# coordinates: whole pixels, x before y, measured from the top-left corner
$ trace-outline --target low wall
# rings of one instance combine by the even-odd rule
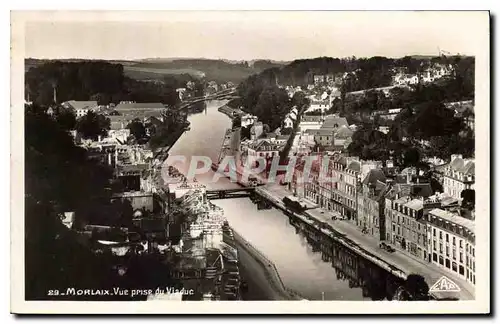
[[[235,240],[250,254],[262,265],[269,281],[274,286],[275,290],[279,292],[286,300],[302,300],[306,299],[296,292],[286,287],[283,282],[273,262],[271,261],[233,229],[232,229]]]

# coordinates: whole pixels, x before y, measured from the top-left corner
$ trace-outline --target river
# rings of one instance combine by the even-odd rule
[[[348,282],[337,278],[336,271],[329,262],[322,261],[321,254],[313,251],[304,238],[296,233],[294,228],[289,224],[288,218],[278,209],[260,210],[246,197],[237,199],[215,200],[215,204],[223,208],[226,216],[231,226],[254,246],[275,263],[277,269],[285,285],[310,300],[364,300],[361,288],[349,288]],[[225,130],[231,126],[231,120],[216,109],[228,101],[208,101],[206,112],[194,114],[189,117],[191,129],[180,137],[170,151],[167,164],[171,163],[174,156],[184,156],[189,160],[191,156],[207,156],[213,160],[217,159]],[[228,188],[233,188],[238,186],[224,178],[220,178],[217,182],[213,183],[214,173],[210,171],[203,175],[197,176],[198,181],[206,184],[209,189]],[[187,164],[173,164],[185,173],[187,169]]]

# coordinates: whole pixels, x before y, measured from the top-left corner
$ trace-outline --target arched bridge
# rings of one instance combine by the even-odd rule
[[[193,104],[204,101],[209,100],[214,100],[231,99],[238,98],[236,94],[236,88],[231,88],[229,89],[221,90],[221,91],[214,93],[210,95],[203,96],[192,98],[190,98],[184,101],[180,104],[178,109],[181,110],[186,108]]]
[[[237,198],[250,197],[256,189],[252,187],[245,187],[247,188],[228,189],[212,190],[208,190],[206,191],[207,197],[209,200],[220,199],[230,199]]]

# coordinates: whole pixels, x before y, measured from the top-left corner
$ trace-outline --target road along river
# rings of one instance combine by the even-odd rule
[[[236,198],[238,199],[214,200],[215,204],[223,208],[231,227],[253,246],[274,263],[285,286],[310,300],[365,300],[361,288],[350,288],[348,281],[339,279],[339,275],[329,262],[322,261],[321,253],[314,252],[304,237],[298,234],[287,218],[281,211],[276,209],[258,210],[256,205],[248,198]],[[168,165],[170,159],[175,156],[184,156],[189,160],[193,156],[206,156],[213,160],[217,159],[226,128],[231,128],[231,119],[216,110],[228,101],[208,101],[206,112],[190,115],[189,120],[191,124],[190,130],[183,134],[169,152]],[[227,179],[223,178],[213,184],[214,173],[210,171],[205,174],[197,176],[198,181],[204,183],[210,189],[234,188],[238,186]],[[188,164],[176,164],[174,165],[182,172],[186,172]]]

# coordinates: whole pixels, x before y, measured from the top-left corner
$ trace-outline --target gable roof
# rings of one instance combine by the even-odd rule
[[[453,170],[467,174],[474,175],[475,171],[475,165],[474,161],[469,160],[465,160],[462,158],[455,158],[452,162],[451,160],[450,166]]]
[[[347,126],[343,125],[335,132],[335,138],[347,138],[352,136],[354,132]]]
[[[68,106],[76,110],[85,109],[89,109],[96,108],[98,105],[97,101],[79,101],[72,100],[68,101],[63,104],[64,106]]]
[[[327,116],[321,128],[338,128],[342,126],[346,126],[348,127],[349,125],[346,118],[344,117],[331,116]]]
[[[361,168],[361,165],[359,161],[352,161],[348,164],[347,169],[352,170],[358,172],[360,172]]]
[[[363,181],[363,184],[366,185],[372,184],[373,185],[377,185],[377,181],[379,181],[383,183],[385,183],[386,179],[386,177],[384,173],[381,169],[371,169],[368,173]]]
[[[303,115],[301,119],[301,123],[304,122],[315,122],[319,123],[321,122],[323,117],[321,116],[315,116]]]
[[[411,196],[421,196],[425,198],[429,197],[433,194],[431,186],[429,183],[420,184],[406,183],[397,183],[394,187],[394,194],[398,194],[402,197]]]

